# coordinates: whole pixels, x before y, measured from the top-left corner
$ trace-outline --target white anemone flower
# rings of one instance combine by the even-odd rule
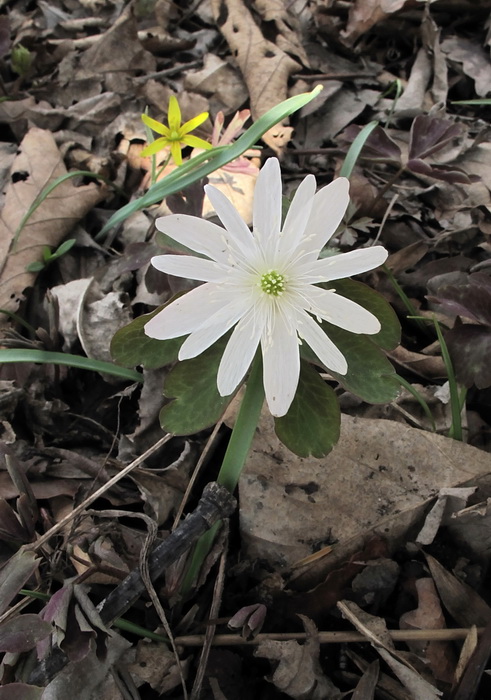
[[[381,329],[378,319],[365,308],[333,291],[320,288],[317,284],[362,273],[377,267],[385,261],[388,253],[382,246],[376,246],[318,259],[322,249],[338,228],[349,202],[349,181],[342,176],[315,193],[316,181],[314,175],[307,175],[298,188],[282,227],[282,188],[279,161],[271,157],[260,171],[254,193],[252,233],[229,200],[217,188],[206,186],[206,193],[224,227],[192,216],[177,214],[157,219],[156,227],[181,244],[206,257],[179,255],[161,255],[151,258],[153,266],[164,273],[205,282],[171,303],[145,325],[145,333],[150,337],[163,340],[188,335],[177,356],[183,361],[198,356],[234,327],[220,362],[217,378],[218,391],[223,397],[232,394],[245,376],[260,344],[263,360],[263,383],[268,406],[273,416],[281,417],[286,414],[292,402],[299,382],[301,341],[305,341],[327,368],[342,375],[348,372],[346,358],[326,334],[319,323],[321,319],[356,334],[375,334]]]

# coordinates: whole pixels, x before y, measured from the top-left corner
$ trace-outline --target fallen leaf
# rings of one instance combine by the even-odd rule
[[[19,592],[25,583],[38,568],[40,561],[34,552],[21,548],[10,558],[0,571],[0,615],[9,607],[12,600]]]
[[[287,97],[287,84],[289,76],[301,69],[301,65],[271,41],[265,39],[247,7],[241,0],[211,0],[216,21],[228,44],[240,68],[249,92],[252,116],[255,120]],[[281,153],[291,134],[291,128],[278,124],[263,135],[262,140],[276,152]]]
[[[4,622],[0,626],[0,651],[15,653],[25,652],[31,650],[41,640],[51,634],[52,628],[50,624],[44,621],[36,614],[20,614]]]
[[[295,640],[284,641],[266,640],[260,643],[253,655],[275,662],[275,668],[269,680],[274,684],[277,689],[295,700],[327,700],[338,697],[339,689],[325,676],[320,667],[319,658],[320,647],[317,630],[313,622],[304,616],[300,616],[307,636],[305,643],[301,645]]]
[[[296,457],[281,444],[274,433],[271,419],[265,415],[261,421],[239,485],[240,503],[240,519],[243,547],[251,559],[264,558],[279,567],[285,567],[310,554],[320,544],[336,543],[329,557],[312,564],[311,572],[319,575],[328,568],[332,568],[361,548],[362,543],[372,532],[387,537],[393,545],[420,519],[424,506],[443,488],[474,481],[491,473],[491,456],[478,449],[442,436],[422,431],[393,421],[357,418],[343,415],[340,440],[329,455],[322,459]]]
[[[446,629],[446,624],[434,583],[431,578],[421,578],[416,580],[415,584],[418,597],[418,608],[402,615],[400,619],[400,629]],[[419,656],[431,669],[436,680],[451,684],[455,665],[455,657],[452,644],[448,642],[431,640],[426,642],[406,642],[411,651]]]
[[[443,604],[449,613],[460,627],[470,627],[474,625],[480,627],[486,626],[491,620],[491,609],[476,591],[444,568],[433,556],[424,553],[432,576]]]
[[[436,687],[423,678],[407,659],[407,655],[396,651],[386,627],[385,621],[381,618],[368,614],[351,601],[342,601],[338,603],[338,607],[344,617],[350,621],[358,631],[365,635],[374,648],[409,692],[411,697],[415,700],[437,700],[443,694]]]
[[[489,53],[485,51],[477,40],[456,36],[452,36],[445,39],[441,45],[441,49],[452,62],[458,63],[462,64],[462,71],[474,80],[476,94],[481,97],[486,97],[489,93],[491,81],[491,62],[489,57]]]
[[[66,172],[61,155],[51,133],[33,127],[26,135],[19,148],[19,153],[12,166],[11,178],[0,220],[0,307],[15,313],[24,297],[24,291],[34,283],[36,275],[26,271],[26,266],[33,262],[42,261],[42,248],[46,245],[56,248],[78,220],[82,218],[103,196],[104,190],[93,184],[75,187],[72,180],[65,181],[53,190],[37,209],[22,230],[15,245],[14,236],[24,216],[44,188]],[[0,318],[0,327],[8,323],[8,317],[2,314]]]

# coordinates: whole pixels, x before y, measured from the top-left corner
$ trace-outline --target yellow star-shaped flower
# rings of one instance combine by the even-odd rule
[[[181,150],[182,146],[190,146],[196,148],[211,149],[212,145],[206,141],[189,133],[195,129],[205,121],[209,117],[208,112],[204,112],[181,125],[181,111],[176,97],[171,96],[169,101],[168,116],[168,126],[165,125],[151,118],[145,114],[141,115],[142,120],[148,127],[162,136],[144,148],[141,154],[144,157],[152,155],[166,147],[170,147],[171,155],[176,165],[182,165],[182,155]]]

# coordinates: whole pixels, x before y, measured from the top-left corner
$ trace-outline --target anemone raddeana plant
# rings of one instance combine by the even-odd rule
[[[310,174],[300,184],[282,224],[282,187],[279,161],[271,157],[260,171],[255,189],[252,232],[228,199],[212,185],[204,188],[223,226],[192,216],[177,214],[160,218],[155,222],[163,241],[173,241],[178,254],[157,255],[151,264],[163,273],[200,282],[193,290],[175,297],[154,313],[138,318],[115,335],[112,345],[113,358],[121,364],[157,367],[179,360],[167,375],[163,392],[170,400],[161,411],[161,427],[175,434],[190,434],[215,424],[244,380],[247,384],[243,402],[254,392],[257,419],[264,399],[275,420],[276,434],[289,449],[302,456],[322,457],[330,451],[339,438],[340,412],[336,394],[315,368],[327,371],[330,377],[366,401],[378,404],[393,400],[399,391],[394,369],[381,350],[397,346],[401,330],[394,312],[382,296],[364,284],[345,278],[375,269],[386,260],[387,251],[380,245],[327,256],[322,250],[337,230],[349,202],[349,181],[341,177],[316,192],[316,179]],[[234,432],[240,428],[238,419]]]

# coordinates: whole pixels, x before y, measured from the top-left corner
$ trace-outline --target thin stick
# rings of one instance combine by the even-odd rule
[[[465,639],[470,632],[470,628],[458,628],[454,629],[393,630],[388,630],[389,634],[393,640],[401,642],[418,640],[429,641],[448,641]],[[231,634],[219,634],[214,637],[212,644],[216,646],[238,646],[242,645],[255,646],[266,640],[287,641],[291,640],[306,641],[307,637],[306,633],[263,633],[256,636],[253,640],[247,641],[239,635]],[[367,642],[367,638],[359,632],[347,631],[336,631],[324,632],[320,631],[318,635],[320,644]],[[187,646],[200,646],[204,643],[205,635],[185,635],[174,638],[176,645]],[[477,628],[477,633],[482,634],[484,628]]]
[[[49,541],[53,536],[65,528],[67,524],[83,512],[91,504],[105,493],[146,459],[174,436],[171,434],[167,434],[140,456],[124,468],[85,500],[66,516],[51,528],[35,542],[25,546],[25,550],[32,550],[36,551]]]

